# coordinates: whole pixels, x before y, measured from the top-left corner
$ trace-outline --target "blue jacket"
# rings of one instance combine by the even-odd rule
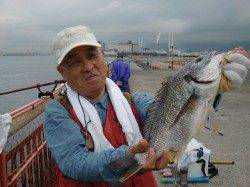
[[[128,65],[122,60],[115,60],[117,61],[113,62],[111,70],[111,79],[115,82],[120,81],[124,83],[120,86],[121,91],[128,91],[129,87],[128,84],[128,80],[130,76],[130,70]]]
[[[68,112],[57,100],[53,100],[46,108],[45,113],[44,134],[49,148],[57,164],[64,175],[75,180],[86,181],[100,181],[102,180],[113,183],[118,183],[118,176],[125,171],[117,170],[111,170],[108,166],[109,163],[121,157],[125,156],[128,146],[124,145],[118,148],[110,149],[97,153],[89,152],[86,146],[86,143],[80,131],[79,127],[74,120],[72,120]],[[145,120],[148,108],[154,99],[149,95],[137,92],[132,95],[132,97],[139,115],[143,124]],[[102,99],[98,102],[93,102],[94,107],[96,108],[102,122],[104,125],[108,104],[111,100],[106,92]]]

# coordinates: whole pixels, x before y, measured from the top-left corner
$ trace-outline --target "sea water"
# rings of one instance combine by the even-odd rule
[[[38,83],[44,83],[53,81],[61,78],[59,74],[56,69],[57,64],[56,59],[52,56],[0,56],[0,92],[36,85]],[[34,89],[0,96],[0,114],[10,112],[38,98],[38,89]],[[130,61],[128,63],[131,69],[140,69],[137,65]],[[116,57],[106,57],[105,60],[107,62],[112,62]],[[53,89],[52,85],[47,87],[43,87],[40,89],[44,91]]]

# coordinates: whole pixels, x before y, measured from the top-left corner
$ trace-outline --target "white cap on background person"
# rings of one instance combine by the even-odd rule
[[[98,47],[102,47],[101,46],[97,41],[94,35],[88,27],[84,26],[73,26],[75,27],[71,27],[64,29],[57,34],[54,38],[52,43],[53,49],[53,53],[57,60],[58,66],[62,61],[65,56],[66,56],[69,51],[76,47],[84,45],[89,45]]]

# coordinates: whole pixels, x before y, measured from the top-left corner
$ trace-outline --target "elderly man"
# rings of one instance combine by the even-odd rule
[[[148,142],[142,138],[140,130],[146,118],[148,106],[153,102],[153,98],[146,94],[138,93],[130,94],[122,93],[117,85],[111,80],[107,78],[107,68],[100,45],[91,31],[86,26],[75,26],[63,30],[56,35],[53,42],[53,50],[58,62],[57,70],[67,82],[66,86],[67,90],[67,95],[61,100],[54,100],[46,107],[44,130],[46,139],[50,150],[57,165],[58,186],[109,186],[113,184],[118,184],[119,176],[125,173],[128,168],[124,167],[118,168],[110,167],[110,163],[125,158],[133,156],[137,153],[148,151],[148,158],[145,164],[143,165],[144,171],[137,174],[124,183],[119,185],[126,186],[156,186],[156,182],[152,174],[151,170],[158,170],[164,168],[168,163],[168,152],[166,148],[161,157],[157,159],[154,149],[148,147]],[[240,85],[245,78],[248,66],[237,63],[237,58],[229,59],[233,56],[229,56],[228,60],[235,60],[234,66],[228,66],[226,70],[220,92],[229,91]]]
[[[139,130],[145,119],[148,106],[153,101],[151,97],[145,94],[139,93],[128,95],[126,99],[119,88],[114,82],[107,78],[107,66],[105,62],[102,50],[95,37],[87,27],[83,26],[78,26],[65,29],[58,33],[53,42],[53,49],[58,61],[58,65],[57,70],[67,82],[67,94],[66,101],[62,102],[55,100],[48,105],[45,112],[45,136],[50,150],[58,166],[58,186],[108,186],[112,183],[118,183],[119,176],[125,172],[125,168],[116,170],[109,167],[110,163],[127,155],[133,155],[139,152],[143,152],[148,149],[148,145],[147,141],[143,139]],[[156,159],[156,155],[153,149],[149,149],[149,156],[147,161],[143,167],[144,172],[133,177],[123,184],[123,186],[156,186],[156,182],[150,170],[155,170],[165,168],[168,162],[167,149],[163,154],[161,158]]]

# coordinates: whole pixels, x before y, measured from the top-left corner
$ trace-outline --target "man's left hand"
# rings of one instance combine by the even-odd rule
[[[167,165],[169,162],[169,158],[170,154],[168,149],[164,149],[162,154],[160,158],[157,159],[157,157],[154,149],[153,148],[149,148],[149,145],[146,139],[141,139],[138,144],[137,144],[130,146],[126,154],[134,156],[137,153],[142,153],[146,151],[148,152],[148,157],[146,161],[143,166],[143,171],[148,171],[164,169]]]
[[[250,61],[247,57],[248,54],[243,48],[239,47],[231,51],[226,54],[225,55],[226,64],[224,65],[223,66],[223,72],[221,82],[219,89],[219,93],[228,92],[238,88],[243,82],[247,74],[247,72],[250,67]]]

